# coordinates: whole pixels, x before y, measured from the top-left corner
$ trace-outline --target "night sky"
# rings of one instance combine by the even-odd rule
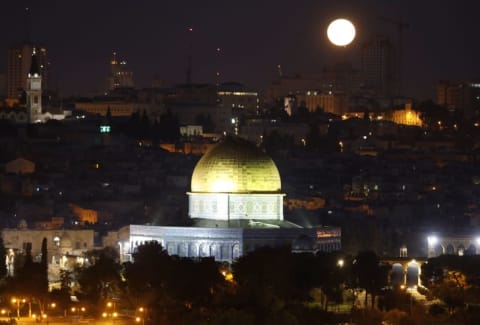
[[[149,86],[155,74],[169,84],[184,82],[189,40],[192,36],[193,50],[193,81],[215,83],[215,70],[222,72],[222,81],[240,81],[251,87],[264,88],[277,74],[276,64],[281,64],[285,75],[301,72],[320,72],[324,65],[347,59],[359,65],[358,46],[363,39],[376,34],[390,35],[395,42],[398,36],[395,26],[381,21],[378,16],[407,21],[411,27],[404,32],[404,94],[422,99],[434,97],[435,82],[439,79],[475,78],[480,76],[480,3],[468,0],[438,0],[434,1],[408,0],[333,1],[329,0],[264,0],[224,1],[192,0],[185,1],[125,0],[39,0],[35,1],[11,0],[2,2],[0,17],[1,46],[0,51],[0,72],[6,71],[6,54],[8,46],[27,37],[25,7],[29,7],[31,40],[47,45],[51,65],[52,83],[63,95],[82,94],[102,89],[108,72],[109,60],[114,49],[126,60],[133,71],[136,84],[140,87]],[[347,17],[355,23],[358,37],[353,45],[347,48],[336,48],[326,40],[326,28],[330,20],[338,17]],[[193,35],[187,32],[188,25],[194,28]],[[222,48],[219,55],[216,48]]]

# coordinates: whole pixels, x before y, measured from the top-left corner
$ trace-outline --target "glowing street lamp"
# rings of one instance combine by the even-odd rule
[[[20,303],[25,303],[26,301],[26,299],[24,299],[12,298],[11,301],[13,304],[16,304],[17,310],[17,319],[21,318],[20,317]]]
[[[337,46],[346,46],[351,43],[354,39],[356,35],[356,31],[354,26],[352,22],[344,18],[340,18],[335,20],[330,23],[327,29],[327,35],[330,42]]]
[[[113,314],[116,314],[116,303],[114,302],[109,302],[111,301],[107,302],[107,308],[110,309],[113,307]]]
[[[85,307],[72,307],[71,310],[72,314],[75,314],[76,312],[77,317],[80,317],[80,313],[85,313],[86,309]]]
[[[435,236],[428,236],[427,239],[429,246],[432,246],[438,243],[438,238]]]
[[[139,306],[138,311],[140,315],[135,318],[135,322],[137,323],[141,323],[143,325],[145,324],[146,310],[144,307],[140,307]]]

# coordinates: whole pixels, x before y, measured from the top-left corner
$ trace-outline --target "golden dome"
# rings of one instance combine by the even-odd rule
[[[211,193],[276,193],[280,192],[281,186],[281,179],[277,168],[274,162],[264,153],[253,144],[245,140],[228,136],[225,140],[211,148],[198,162],[193,172],[191,186],[192,192]]]

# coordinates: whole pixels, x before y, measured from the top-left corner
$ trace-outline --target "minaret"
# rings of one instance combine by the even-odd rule
[[[33,123],[42,122],[42,104],[41,100],[42,94],[42,78],[40,72],[36,51],[35,47],[33,50],[31,65],[29,73],[28,73],[26,89],[27,99],[26,105],[28,117],[28,123]]]

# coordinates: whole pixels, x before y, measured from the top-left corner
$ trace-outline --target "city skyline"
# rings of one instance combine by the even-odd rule
[[[437,1],[435,5],[410,1],[366,1],[359,4],[352,1],[340,1],[333,4],[326,1],[303,1],[293,4],[286,1],[267,1],[260,3],[245,1],[238,5],[216,1],[157,4],[146,0],[135,4],[124,1],[112,1],[71,3],[49,0],[40,4],[27,1],[8,3],[1,21],[4,41],[0,50],[0,72],[6,73],[7,49],[13,44],[28,39],[46,45],[51,63],[51,85],[64,95],[89,93],[103,90],[108,72],[112,51],[117,51],[134,73],[135,84],[142,88],[150,86],[155,76],[169,84],[182,83],[186,78],[187,58],[191,41],[193,61],[192,82],[215,83],[217,70],[221,72],[220,81],[238,81],[263,90],[277,75],[277,64],[281,65],[284,74],[320,72],[326,66],[343,60],[352,61],[358,69],[361,42],[378,34],[387,35],[396,43],[398,35],[395,25],[384,21],[379,17],[401,20],[410,25],[403,33],[403,94],[421,99],[434,98],[435,83],[440,79],[472,79],[480,75],[480,69],[473,60],[480,54],[480,46],[474,41],[477,23],[474,14],[477,4],[464,2],[460,5],[451,1]],[[326,26],[335,17],[347,17],[357,25],[358,37],[348,48],[336,48],[326,40]],[[189,33],[188,27],[193,27],[193,33]],[[27,20],[25,8],[29,8]]]

